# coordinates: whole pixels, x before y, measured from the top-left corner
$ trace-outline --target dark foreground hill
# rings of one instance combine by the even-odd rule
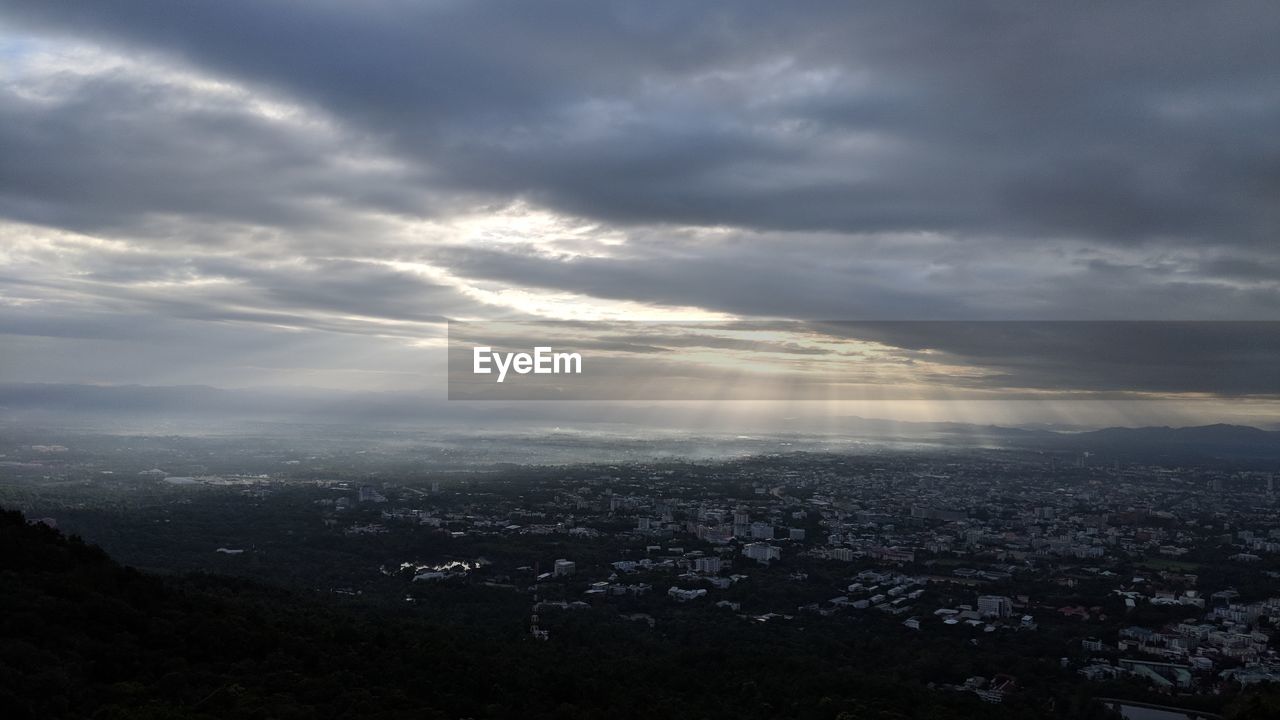
[[[28,524],[20,514],[0,510],[0,717],[10,720],[65,718],[653,718],[807,718],[830,720],[936,718],[1105,718],[1083,690],[1013,697],[1002,706],[984,705],[968,694],[931,691],[915,680],[928,667],[945,667],[964,660],[904,646],[867,632],[839,640],[820,633],[782,632],[736,620],[700,619],[659,634],[610,618],[599,624],[561,625],[551,642],[533,641],[523,630],[498,622],[465,627],[433,625],[407,610],[340,607],[227,577],[157,577],[118,565],[97,548],[41,525]]]

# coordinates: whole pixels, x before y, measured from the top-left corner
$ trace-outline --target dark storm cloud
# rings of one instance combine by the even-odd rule
[[[1191,392],[1216,394],[1280,396],[1280,322],[923,322],[830,322],[813,324],[816,331],[836,337],[870,340],[908,351],[939,351],[946,361],[996,372],[973,380],[950,378],[948,383],[973,387],[1011,387],[1049,390],[1066,388],[1096,392],[1125,391],[1157,393]]]
[[[0,90],[0,211],[9,218],[79,230],[116,230],[133,236],[165,234],[148,223],[153,215],[185,216],[190,219],[288,227],[298,229],[352,225],[343,213],[355,208],[400,212],[424,207],[410,192],[415,172],[401,169],[358,170],[343,163],[357,147],[334,148],[334,131],[276,120],[249,112],[235,97],[211,101],[172,79],[144,79],[116,73],[103,76],[59,79],[51,97],[25,97],[14,87]],[[233,234],[204,234],[207,241],[226,242]]]
[[[795,258],[784,249],[762,250],[748,246],[702,247],[696,255],[671,258],[662,256],[615,259],[586,257],[569,260],[481,249],[447,248],[432,255],[464,275],[538,287],[565,289],[595,297],[710,308],[747,315],[797,317],[848,317],[854,314],[875,317],[911,317],[953,312],[944,298],[903,285],[894,287],[893,278],[877,277],[875,268],[837,258]],[[780,258],[799,260],[798,266],[778,262]]]
[[[529,197],[562,210],[613,221],[846,231],[925,230],[962,234],[1125,241],[1175,238],[1192,242],[1259,244],[1275,238],[1280,142],[1269,129],[1280,123],[1279,14],[1269,2],[1205,6],[1158,3],[1039,5],[996,3],[861,3],[857,5],[752,3],[356,3],[198,2],[175,4],[9,2],[7,15],[23,26],[149,49],[324,107],[430,169],[443,189]]]
[[[429,255],[464,275],[536,287],[565,289],[595,297],[707,308],[744,315],[820,319],[1029,319],[1068,320],[1091,319],[1265,319],[1280,316],[1280,296],[1273,287],[1239,287],[1208,277],[1154,273],[1143,267],[1110,265],[1103,269],[1094,264],[1051,259],[1052,270],[1047,277],[1018,266],[1027,257],[953,243],[898,249],[888,246],[852,247],[839,238],[790,238],[773,243],[744,238],[698,241],[692,251],[660,251],[623,258],[593,257],[561,258],[544,255],[462,247],[443,247]]]

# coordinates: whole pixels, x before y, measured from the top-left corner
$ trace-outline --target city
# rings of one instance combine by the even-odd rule
[[[242,473],[208,474],[199,440],[185,440],[183,453],[164,457],[182,476],[160,466],[117,475],[103,449],[60,462],[71,450],[59,444],[25,445],[6,453],[3,505],[23,509],[32,521],[80,534],[133,564],[163,572],[212,572],[246,576],[357,606],[415,606],[425,617],[466,615],[552,645],[583,642],[574,623],[587,622],[611,632],[667,637],[690,623],[736,623],[744,633],[762,625],[784,634],[823,633],[832,638],[878,636],[920,653],[964,657],[965,662],[925,663],[918,679],[933,692],[970,696],[983,703],[1041,708],[1065,687],[1098,698],[1211,713],[1252,687],[1280,680],[1280,657],[1273,634],[1280,621],[1280,503],[1276,471],[1221,461],[1175,465],[1109,460],[1098,454],[991,448],[871,446],[861,453],[773,452],[702,461],[668,459],[612,464],[473,466],[454,470],[406,472],[415,450],[371,447],[338,470],[337,456],[245,453],[233,462]]]

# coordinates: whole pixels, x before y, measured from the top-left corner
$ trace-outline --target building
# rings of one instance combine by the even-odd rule
[[[673,586],[668,590],[668,596],[678,602],[685,602],[707,596],[707,591],[704,589],[697,589],[689,590],[683,589]]]
[[[720,526],[710,527],[703,525],[698,525],[694,534],[701,539],[714,544],[727,544],[733,537],[733,533],[729,528]]]
[[[722,560],[718,557],[703,557],[697,558],[694,562],[694,568],[696,572],[708,574],[718,574],[722,568]]]
[[[750,535],[752,539],[759,540],[770,540],[774,538],[775,532],[773,525],[763,522],[755,522],[750,525]]]
[[[1000,618],[1009,617],[1013,611],[1013,603],[1010,598],[1003,596],[991,596],[979,596],[977,603],[977,609],[979,614],[983,617],[996,617]]]
[[[883,547],[871,548],[870,555],[879,560],[890,562],[910,563],[915,561],[915,554],[913,549],[907,548],[893,547],[889,548]]]
[[[565,577],[573,575],[576,571],[576,563],[566,559],[559,559],[554,562],[553,576],[558,577]]]
[[[773,560],[780,559],[781,553],[781,549],[764,542],[757,542],[748,544],[743,547],[743,555],[762,564],[767,564]]]

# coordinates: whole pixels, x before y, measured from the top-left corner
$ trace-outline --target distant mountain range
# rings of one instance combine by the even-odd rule
[[[1270,431],[1249,426],[1224,424],[1184,427],[1159,426],[1130,428],[1116,427],[1071,432],[1055,430],[944,422],[909,422],[851,417],[846,419],[848,432],[882,438],[912,438],[927,437],[943,441],[980,443],[1065,452],[1089,452],[1102,457],[1120,459],[1157,456],[1176,459],[1209,456],[1259,458],[1280,458],[1280,431]]]
[[[1122,453],[1161,453],[1177,456],[1190,454],[1237,455],[1252,457],[1280,457],[1280,432],[1263,430],[1254,427],[1224,424],[1214,424],[1202,426],[1177,428],[1167,427],[1153,427],[1131,428],[1115,427],[1081,433],[1059,435],[1055,440],[1064,446],[1099,452]]]

